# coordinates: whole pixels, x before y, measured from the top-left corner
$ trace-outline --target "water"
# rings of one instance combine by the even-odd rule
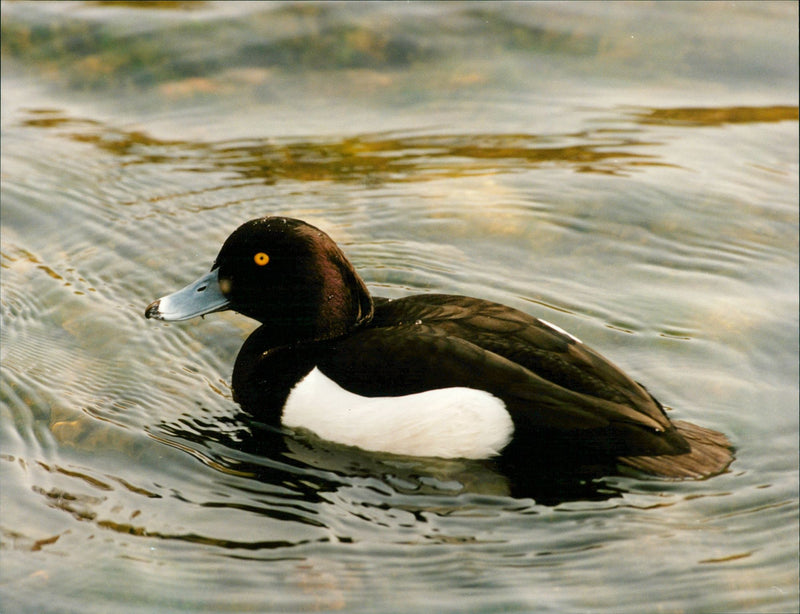
[[[440,612],[536,611],[781,612],[798,609],[798,51],[796,4],[262,4],[254,3],[118,5],[99,3],[3,3],[2,8],[2,438],[0,442],[0,595],[3,612],[269,611]],[[143,319],[144,306],[207,271],[224,237],[241,222],[267,213],[300,217],[325,229],[340,243],[376,295],[399,296],[412,292],[458,292],[497,300],[545,318],[582,338],[648,386],[677,416],[729,434],[738,456],[727,474],[698,483],[611,476],[586,484],[519,484],[492,463],[392,459],[261,429],[239,417],[229,386],[233,359],[254,323],[231,312],[170,326]]]

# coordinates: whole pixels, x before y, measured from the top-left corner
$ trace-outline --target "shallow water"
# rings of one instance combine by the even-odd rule
[[[91,3],[2,3],[2,368],[0,464],[0,595],[3,612],[298,611],[311,610],[449,612],[528,611],[784,612],[798,609],[798,51],[796,4],[341,4],[157,3],[145,7]],[[340,243],[375,294],[394,297],[411,292],[464,293],[511,304],[570,331],[623,367],[682,418],[725,432],[738,447],[728,473],[699,483],[610,476],[586,483],[523,484],[492,463],[403,459],[372,455],[262,428],[241,419],[228,387],[233,359],[255,323],[230,312],[176,325],[144,320],[144,306],[207,271],[225,237],[244,220],[269,213],[300,217],[325,229]]]

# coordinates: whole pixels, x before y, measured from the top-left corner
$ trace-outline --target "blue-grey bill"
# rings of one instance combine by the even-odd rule
[[[218,311],[224,310],[229,307],[229,301],[222,292],[219,285],[218,270],[217,268],[178,291],[155,301],[148,306],[144,317],[168,321],[180,321]]]

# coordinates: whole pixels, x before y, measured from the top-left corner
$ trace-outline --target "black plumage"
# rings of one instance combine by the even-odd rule
[[[681,421],[671,422],[661,405],[648,391],[599,354],[566,333],[519,310],[481,299],[438,294],[416,295],[394,300],[374,298],[337,245],[323,232],[303,222],[287,218],[264,218],[244,224],[225,242],[211,272],[226,302],[211,309],[230,308],[261,321],[262,325],[248,338],[237,357],[233,377],[234,396],[244,409],[266,421],[279,422],[281,409],[292,387],[315,367],[346,390],[367,397],[393,397],[447,387],[469,387],[485,390],[503,401],[514,425],[514,438],[503,453],[520,461],[557,468],[612,462],[666,477],[703,477],[722,472],[732,460],[731,443],[720,433]],[[147,309],[147,317],[180,319],[166,316],[158,300]],[[256,263],[255,254],[268,254],[267,265]]]

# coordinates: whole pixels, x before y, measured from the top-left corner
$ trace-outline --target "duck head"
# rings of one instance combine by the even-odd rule
[[[289,341],[313,341],[334,338],[349,332],[371,319],[373,312],[373,302],[365,285],[343,253],[326,233],[302,221],[283,217],[264,217],[247,222],[234,231],[224,243],[209,273],[180,290],[154,301],[145,310],[145,317],[169,321],[185,320],[217,311],[230,309],[257,320]]]

